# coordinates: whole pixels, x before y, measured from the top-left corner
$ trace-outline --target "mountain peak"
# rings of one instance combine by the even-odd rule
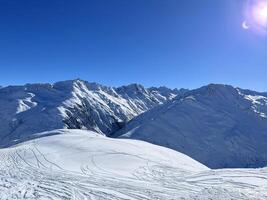
[[[122,91],[122,90],[127,91],[131,91],[142,92],[146,92],[146,90],[144,86],[140,84],[134,83],[124,86],[118,87],[117,90]]]
[[[69,80],[57,82],[53,84],[27,84],[23,86],[11,86],[1,89],[0,96],[0,146],[6,144],[15,139],[21,139],[26,138],[33,133],[52,130],[56,128],[86,129],[91,130],[108,135],[122,127],[122,125],[130,120],[134,117],[156,106],[165,102],[170,99],[170,95],[159,91],[151,92],[139,84],[133,84],[116,88],[106,86],[96,83],[92,83],[79,79]]]
[[[211,83],[213,84],[209,84],[200,88],[193,90],[191,91],[197,91],[206,93],[211,94],[215,92],[236,92],[236,88],[232,87],[234,86],[223,84],[217,84]]]
[[[210,84],[201,88],[189,91],[182,95],[178,95],[175,99],[169,101],[161,106],[152,109],[130,121],[125,127],[117,132],[116,136],[120,136],[124,138],[138,139],[147,141],[158,145],[165,146],[184,153],[212,168],[235,167],[261,167],[267,165],[267,158],[266,154],[267,148],[267,98],[263,96],[250,92],[243,94],[241,90],[229,85],[215,84]]]

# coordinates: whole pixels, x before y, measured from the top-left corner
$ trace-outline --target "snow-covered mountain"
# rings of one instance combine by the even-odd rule
[[[186,154],[212,168],[233,167],[256,167],[267,166],[267,94],[231,87],[233,86],[211,84],[195,90],[172,90],[165,87],[149,88],[136,84],[114,88],[79,80],[57,82],[53,84],[29,84],[22,86],[12,86],[0,88],[0,147],[9,146],[29,139],[33,133],[63,128],[72,129],[83,129],[92,130],[104,135],[115,137],[130,138],[142,140],[174,149]]]
[[[192,91],[182,90],[173,90],[163,87],[146,89],[140,85],[134,84],[117,88],[106,87],[101,85],[80,80],[74,80],[48,84],[35,84],[0,88],[0,146],[9,148],[0,148],[0,200],[29,199],[77,200],[81,199],[130,200],[200,200],[259,200],[267,199],[267,169],[229,169],[211,170],[201,162],[213,168],[226,167],[258,167],[267,165],[267,93],[260,93],[224,85],[209,85]],[[124,128],[117,130],[128,121]],[[112,136],[120,138],[111,138],[104,135]],[[87,129],[96,131],[81,130]]]
[[[170,149],[150,144],[142,141],[123,139],[112,139],[91,131],[77,130],[68,130],[64,129],[41,133],[32,135],[35,139],[4,149],[0,149],[0,200],[42,200],[46,199],[61,200],[83,200],[87,199],[102,200],[198,200],[262,200],[267,198],[267,169],[212,170],[185,155]]]
[[[114,137],[138,139],[174,149],[188,155],[206,165],[212,168],[237,167],[258,167],[267,166],[267,97],[266,93],[262,93],[231,87],[233,86],[212,84],[195,90],[189,91],[160,106],[154,108],[142,114],[131,121],[122,129],[115,133]]]
[[[8,146],[11,141],[15,142],[23,140],[30,135],[37,132],[47,131],[62,128],[71,128],[92,130],[107,135],[120,128],[126,122],[138,115],[148,110],[173,98],[178,94],[185,92],[185,90],[172,90],[164,87],[147,89],[140,85],[134,84],[117,88],[108,87],[95,83],[91,83],[80,80],[72,80],[68,81],[58,82],[54,84],[29,84],[22,86],[9,86],[0,89],[0,146]]]

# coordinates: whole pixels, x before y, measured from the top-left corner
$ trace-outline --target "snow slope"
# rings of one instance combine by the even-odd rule
[[[0,89],[0,146],[7,146],[11,143],[17,140],[22,140],[33,133],[62,128],[66,128],[89,129],[107,135],[120,128],[123,124],[139,114],[176,96],[180,91],[162,87],[158,88],[151,88],[145,89],[142,85],[134,84],[117,88],[108,87],[95,83],[91,83],[80,80],[73,80],[69,81],[64,81],[53,84],[29,84],[22,86],[13,86],[5,87]]]
[[[169,149],[140,141],[123,139],[111,139],[94,132],[79,130],[56,130],[32,135],[36,138],[16,146],[0,150],[0,200],[23,199],[41,199],[66,200],[70,199],[115,200],[190,200],[209,199],[228,200],[232,199],[244,200],[253,199],[262,200],[267,198],[267,169],[211,170],[185,155]]]
[[[198,89],[187,92],[183,95],[179,95],[171,101],[146,112],[132,120],[122,129],[115,133],[114,137],[139,139],[170,148],[186,154],[206,165],[212,168],[241,167],[260,167],[267,166],[267,94],[232,87],[227,85],[218,85],[212,84]]]

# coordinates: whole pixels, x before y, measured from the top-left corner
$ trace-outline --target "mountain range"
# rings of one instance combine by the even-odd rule
[[[192,90],[180,95],[166,103],[156,107],[142,114],[131,121],[114,135],[114,137],[137,139],[146,141],[182,152],[212,168],[253,167],[262,167],[267,165],[267,94],[236,88],[226,85],[211,84],[195,90]]]
[[[30,140],[33,134],[45,131],[51,131],[57,129],[81,129],[90,130],[109,137],[118,138],[125,138],[141,140],[176,150],[187,155],[211,168],[244,167],[262,167],[267,165],[267,94],[220,84],[211,84],[194,90],[180,89],[171,89],[164,87],[156,87],[146,88],[139,84],[134,84],[118,87],[109,87],[77,79],[77,80],[64,81],[51,84],[27,84],[23,86],[9,86],[0,88],[0,147],[7,147],[25,141]]]
[[[0,146],[5,146],[25,140],[33,134],[40,132],[63,128],[72,129],[85,129],[95,131],[105,135],[109,135],[122,127],[127,122],[136,116],[175,97],[176,95],[184,93],[186,90],[169,89],[165,87],[154,88],[145,88],[138,84],[133,84],[116,88],[112,87],[108,87],[95,83],[91,83],[81,80],[72,80],[68,81],[64,81],[53,84],[27,84],[23,86],[11,86],[0,88]]]
[[[69,200],[83,200],[87,199],[102,200],[201,200],[263,200],[267,198],[267,94],[220,84],[212,84],[193,90],[158,87],[145,88],[138,83],[120,87],[109,87],[77,79],[49,84],[28,84],[21,86],[9,86],[0,88],[0,200],[34,200],[38,199]]]

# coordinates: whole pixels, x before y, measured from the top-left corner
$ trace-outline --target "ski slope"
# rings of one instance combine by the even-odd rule
[[[39,199],[44,200],[48,199],[59,200],[65,199],[118,200],[172,200],[181,199],[185,200],[198,199],[216,199],[220,200],[241,199],[267,199],[267,169],[245,169],[211,170],[198,162],[185,155],[175,151],[141,141],[126,139],[112,139],[90,131],[74,130],[56,130],[33,135],[37,138],[12,147],[0,150],[0,200],[23,199]]]

